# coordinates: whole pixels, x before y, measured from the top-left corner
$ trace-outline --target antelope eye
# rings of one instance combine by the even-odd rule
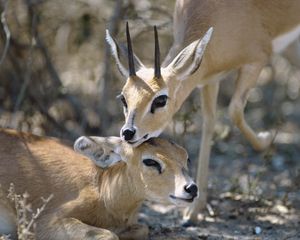
[[[144,159],[143,162],[144,165],[148,167],[152,167],[157,169],[157,170],[161,175],[162,171],[162,168],[160,164],[156,161],[152,159]]]
[[[119,98],[125,108],[127,109],[128,105],[127,107],[127,103],[126,100],[123,94],[121,94],[117,96],[118,100]]]
[[[191,161],[190,158],[187,158],[187,165],[189,169],[191,165]]]
[[[153,100],[151,107],[151,113],[154,113],[157,108],[160,108],[165,106],[167,102],[168,96],[166,95],[161,95],[157,97]]]

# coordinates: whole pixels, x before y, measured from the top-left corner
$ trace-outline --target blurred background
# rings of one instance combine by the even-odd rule
[[[158,25],[161,54],[163,59],[172,43],[172,16],[174,5],[173,0],[31,0],[1,0],[0,55],[0,127],[12,128],[37,134],[58,137],[72,141],[81,135],[118,135],[124,120],[122,105],[116,97],[120,92],[125,80],[118,72],[105,41],[105,29],[109,29],[112,35],[120,42],[124,42],[126,20],[130,25],[134,51],[146,65],[153,65],[153,25]],[[297,45],[293,44],[283,55],[275,55],[261,73],[257,87],[251,91],[246,111],[246,118],[251,126],[258,130],[274,129],[277,133],[274,144],[263,153],[255,152],[232,125],[228,119],[227,109],[233,90],[235,73],[223,81],[218,101],[218,122],[216,126],[211,165],[209,202],[213,209],[217,210],[224,193],[232,199],[239,195],[248,200],[270,199],[279,202],[286,207],[290,217],[299,214],[300,154],[300,69],[296,57]],[[199,148],[201,123],[200,100],[199,91],[194,91],[169,125],[164,135],[177,141],[188,149],[192,160],[191,169],[194,174]],[[215,217],[218,211],[214,211]]]
[[[117,72],[109,50],[105,42],[105,29],[109,29],[112,35],[121,42],[124,40],[125,21],[129,21],[135,50],[144,61],[152,64],[153,46],[153,24],[158,25],[160,30],[160,39],[162,46],[162,54],[165,55],[171,42],[171,25],[173,6],[173,1],[132,1],[119,0],[115,1],[103,0],[67,1],[3,0],[1,7],[2,11],[6,8],[3,19],[10,34],[9,46],[5,49],[6,38],[5,29],[2,22],[1,35],[1,52],[2,56],[0,68],[1,83],[0,92],[0,125],[33,132],[40,135],[48,135],[72,139],[84,134],[109,135],[118,135],[123,120],[121,104],[115,99],[120,92],[125,80]]]

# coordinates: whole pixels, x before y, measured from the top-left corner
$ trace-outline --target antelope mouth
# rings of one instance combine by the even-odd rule
[[[172,195],[169,195],[171,199],[176,200],[185,201],[183,202],[192,203],[193,202],[195,197],[187,198],[180,197]]]
[[[150,134],[147,134],[145,135],[141,138],[135,141],[127,141],[129,144],[134,145],[140,145],[137,143],[141,143],[140,144],[147,140],[149,135]]]

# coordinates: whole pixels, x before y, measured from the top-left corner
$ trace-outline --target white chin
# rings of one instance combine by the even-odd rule
[[[127,141],[128,145],[129,144],[133,146],[133,147],[137,147],[138,146],[149,139],[152,138],[158,137],[160,135],[161,131],[155,131],[157,132],[153,132],[152,134],[147,134],[143,137],[138,139],[139,140]]]
[[[147,133],[144,137],[137,139],[139,140],[127,141],[128,145],[129,144],[133,146],[133,147],[137,147],[138,146],[149,139],[150,138],[148,134]]]
[[[145,141],[146,141],[146,139],[142,139],[144,138],[140,139],[132,143],[128,142],[131,146],[136,147],[140,145]]]
[[[179,199],[177,199],[169,198],[170,202],[175,205],[179,207],[186,207],[191,205],[194,201],[195,200],[191,201],[186,201]]]

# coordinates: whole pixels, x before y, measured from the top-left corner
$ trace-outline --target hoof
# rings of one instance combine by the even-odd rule
[[[257,137],[259,142],[260,143],[256,146],[255,147],[256,150],[261,151],[267,149],[272,143],[274,139],[275,135],[276,134],[272,131],[273,132],[262,132],[258,133]]]

